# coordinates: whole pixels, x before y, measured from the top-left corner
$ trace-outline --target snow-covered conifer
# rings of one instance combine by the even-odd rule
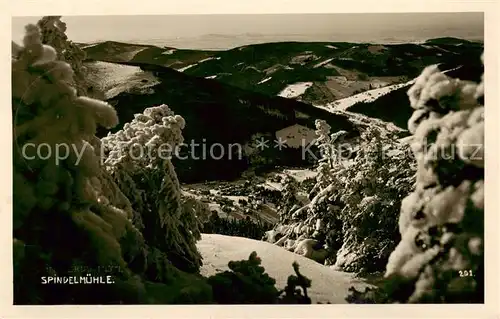
[[[413,291],[403,301],[396,296],[390,296],[401,302],[479,302],[483,301],[484,277],[484,253],[483,249],[484,231],[484,108],[482,101],[484,82],[478,84],[451,78],[439,71],[436,65],[426,68],[408,92],[412,107],[416,109],[408,124],[414,134],[414,144],[412,148],[418,163],[417,177],[415,190],[403,200],[399,222],[399,227],[402,239],[390,257],[386,269],[386,276],[390,282],[396,276],[404,277],[406,281],[413,282]]]

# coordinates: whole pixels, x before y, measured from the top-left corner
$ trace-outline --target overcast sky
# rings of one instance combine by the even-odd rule
[[[320,35],[350,32],[355,33],[363,32],[370,34],[389,36],[393,33],[410,32],[418,33],[427,30],[445,30],[459,34],[468,33],[475,37],[483,34],[483,13],[359,13],[357,14],[313,14],[253,15],[175,15],[153,16],[65,16],[61,19],[67,23],[67,33],[70,39],[77,42],[90,42],[102,40],[125,40],[130,39],[153,38],[189,37],[210,34],[219,34],[232,35],[248,33],[266,34],[316,34]],[[22,38],[24,25],[35,22],[41,17],[14,17],[12,23],[12,35],[14,40]]]

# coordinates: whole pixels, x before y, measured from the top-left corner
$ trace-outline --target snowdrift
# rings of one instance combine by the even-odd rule
[[[254,250],[262,260],[262,265],[268,274],[276,280],[276,285],[280,290],[285,287],[288,276],[294,273],[292,266],[293,261],[298,261],[301,273],[312,280],[312,287],[307,291],[313,303],[325,303],[329,302],[333,304],[346,303],[345,299],[348,294],[349,287],[353,286],[359,290],[363,290],[370,285],[348,273],[340,272],[333,269],[269,243],[240,237],[236,237],[213,234],[202,234],[202,239],[196,243],[203,258],[203,265],[200,272],[204,276],[209,276],[229,269],[227,265],[229,261],[246,259]]]

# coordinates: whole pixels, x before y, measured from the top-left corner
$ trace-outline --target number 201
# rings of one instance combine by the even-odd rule
[[[459,276],[462,277],[468,277],[473,276],[472,270],[459,270]]]

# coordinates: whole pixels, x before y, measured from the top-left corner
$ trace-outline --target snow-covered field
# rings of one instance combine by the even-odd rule
[[[222,58],[220,57],[209,57],[204,59],[203,59],[199,61],[197,62],[199,63],[201,63],[212,60],[216,59],[214,60],[219,60]]]
[[[88,44],[84,46],[81,46],[80,49],[85,49],[96,46],[97,45],[101,43],[99,42],[96,43]]]
[[[190,68],[191,68],[201,63],[212,60],[219,60],[222,58],[220,57],[210,57],[203,59],[199,61],[196,63],[188,65],[182,68],[178,69],[178,71],[183,72]]]
[[[338,49],[338,47],[331,45],[326,45],[327,48],[336,49]]]
[[[332,108],[338,110],[346,110],[353,105],[359,102],[363,102],[368,103],[374,101],[380,97],[400,88],[409,86],[415,82],[414,78],[413,80],[403,83],[396,84],[374,89],[359,93],[346,98],[340,99],[326,105],[325,104],[326,109]]]
[[[371,117],[361,114],[347,111],[339,110],[330,110],[330,112],[338,114],[342,114],[348,116],[351,122],[359,125],[374,126],[378,127],[380,129],[385,130],[389,132],[402,131],[406,131],[393,123],[384,121],[383,120]]]
[[[289,148],[299,148],[303,146],[307,146],[311,142],[317,137],[315,131],[313,129],[297,124],[290,126],[280,130],[275,133],[277,140],[283,141],[284,145]]]
[[[283,97],[288,98],[294,98],[298,97],[304,93],[307,89],[313,85],[313,82],[300,82],[289,85],[277,95]]]
[[[353,105],[359,102],[363,102],[367,103],[372,102],[376,100],[380,97],[385,95],[395,90],[405,87],[409,87],[415,83],[416,79],[412,79],[412,80],[402,83],[395,84],[377,88],[360,93],[341,99],[335,101],[324,105],[316,105],[314,106],[329,110],[333,109],[338,110],[346,110]],[[443,71],[443,74],[460,68],[462,66],[458,66],[458,67],[451,69]]]
[[[283,171],[277,172],[272,173],[272,175],[276,175],[282,178],[288,176],[293,178],[299,183],[309,178],[315,178],[319,174],[315,171],[310,169],[284,169]],[[271,190],[283,191],[284,185],[281,183],[273,181],[269,178],[268,178],[262,183],[258,185]]]
[[[314,68],[317,68],[329,63],[330,62],[335,58],[331,58],[314,65]]]
[[[294,178],[299,182],[301,182],[309,178],[314,178],[316,177],[318,173],[314,170],[308,169],[287,169],[283,172],[288,175],[289,175]]]
[[[196,66],[198,63],[194,63],[196,64],[192,64],[179,69],[178,70],[179,72],[183,72],[192,67]]]
[[[268,77],[266,78],[256,84],[261,84],[266,82],[270,80],[271,78],[272,80],[272,77]]]
[[[162,55],[169,55],[173,54],[176,50],[177,49],[170,49],[168,50],[163,52]]]
[[[143,71],[138,67],[98,61],[86,63],[86,66],[89,71],[87,77],[90,83],[92,83],[96,89],[103,93],[106,99],[112,98],[120,93],[132,88],[139,89],[154,85],[160,83],[155,76],[150,72]]]
[[[302,274],[312,280],[312,287],[307,291],[313,303],[328,303],[337,304],[348,303],[344,300],[348,294],[348,290],[352,285],[359,290],[370,285],[348,273],[336,271],[331,268],[267,242],[248,239],[241,237],[236,237],[213,234],[202,234],[202,239],[198,241],[197,246],[203,258],[203,265],[200,273],[206,277],[229,269],[227,265],[229,261],[247,259],[254,250],[262,261],[262,265],[268,274],[276,280],[276,285],[280,290],[286,286],[288,276],[294,274],[292,263],[297,260]]]
[[[144,48],[139,48],[133,51],[121,53],[120,56],[123,59],[127,61],[129,61],[133,59],[138,53],[146,49],[146,47],[142,47]]]

